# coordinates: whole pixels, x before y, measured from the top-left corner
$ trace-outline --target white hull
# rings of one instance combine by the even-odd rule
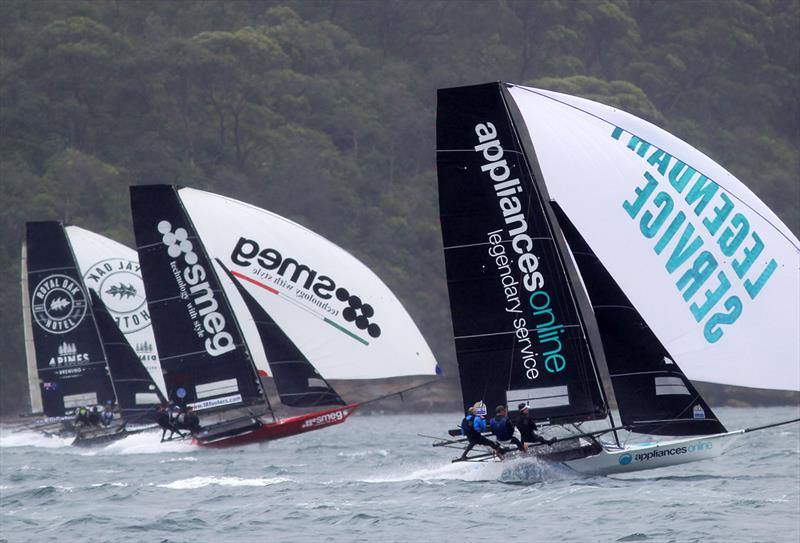
[[[724,454],[744,432],[744,429],[720,434],[678,439],[656,443],[632,444],[619,449],[604,449],[600,453],[584,458],[562,462],[563,464],[580,473],[602,475],[621,473],[672,466],[716,457]]]

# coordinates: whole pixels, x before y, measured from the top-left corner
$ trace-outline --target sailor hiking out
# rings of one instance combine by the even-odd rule
[[[518,406],[518,415],[514,423],[514,424],[519,431],[522,442],[526,444],[529,443],[538,443],[550,445],[556,441],[556,438],[546,439],[538,434],[536,433],[537,427],[534,421],[529,414],[529,409],[527,403],[520,403]]]
[[[490,421],[490,425],[492,432],[500,443],[504,445],[509,444],[516,446],[518,450],[522,451],[526,450],[526,446],[514,434],[515,428],[508,416],[508,411],[505,405],[496,406],[495,413],[495,417]]]
[[[503,447],[483,436],[482,432],[486,430],[487,425],[483,416],[477,414],[477,408],[474,406],[469,408],[468,412],[461,423],[461,428],[463,435],[467,438],[468,444],[459,460],[465,460],[468,454],[475,445],[484,445],[492,448],[501,458],[504,453]]]

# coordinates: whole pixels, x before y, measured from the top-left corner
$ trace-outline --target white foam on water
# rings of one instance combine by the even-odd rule
[[[371,483],[379,483],[412,481],[451,480],[474,481],[490,481],[497,480],[503,472],[504,468],[503,463],[491,461],[492,462],[465,462],[453,463],[422,468],[416,470],[407,468],[400,472],[394,472],[364,479],[361,481]]]
[[[183,457],[177,457],[161,460],[158,462],[162,464],[166,463],[185,462],[196,462],[198,458],[190,456]]]
[[[4,429],[0,429],[0,448],[9,447],[28,447],[53,448],[70,447],[73,438],[63,438],[51,435],[47,435],[40,432],[28,430],[12,431]]]
[[[157,485],[158,487],[178,490],[202,488],[211,485],[237,487],[245,486],[258,487],[268,486],[290,481],[290,479],[280,477],[268,478],[257,478],[251,479],[247,478],[233,477],[199,476],[186,479],[178,480],[170,483]]]
[[[371,456],[377,456],[386,457],[390,454],[387,450],[383,449],[377,450],[368,450],[362,451],[344,452],[340,452],[336,455],[340,457],[351,458],[361,458]]]
[[[160,432],[144,432],[128,436],[118,441],[113,442],[101,449],[94,450],[88,455],[97,454],[115,454],[124,455],[145,454],[182,453],[195,452],[199,449],[188,440],[160,442]]]

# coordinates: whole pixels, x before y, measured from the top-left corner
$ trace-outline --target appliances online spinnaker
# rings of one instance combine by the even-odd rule
[[[57,221],[26,223],[26,240],[22,248],[22,270],[23,314],[30,399],[33,413],[47,417],[32,428],[76,437],[74,445],[88,445],[106,442],[152,426],[153,408],[166,400],[156,382],[160,375],[160,368],[146,309],[146,305],[136,253],[117,242],[74,226],[65,227]],[[105,410],[115,405],[119,412],[111,424],[97,425],[98,409]],[[80,409],[86,414],[86,424],[71,424]],[[141,326],[133,327],[125,322],[138,312]]]
[[[135,235],[169,399],[199,417],[200,425],[193,433],[194,442],[202,446],[225,447],[280,438],[344,422],[361,403],[346,403],[330,384],[327,379],[372,379],[439,374],[438,367],[427,343],[397,298],[374,273],[343,249],[290,220],[242,202],[199,190],[160,185],[130,187]],[[272,377],[282,405],[314,411],[282,419],[276,416],[261,380],[264,375]]]
[[[655,468],[719,456],[742,434],[758,427],[728,432],[690,380],[776,390],[800,390],[800,243],[775,214],[736,178],[695,148],[648,122],[614,108],[572,96],[502,82],[439,90],[437,116],[437,159],[442,230],[449,293],[464,407],[528,406],[528,415],[538,424],[561,428],[566,436],[552,444],[533,444],[527,450],[585,473],[604,474]],[[621,431],[671,438],[639,445],[619,441]],[[452,439],[436,442],[437,446],[462,447],[466,441],[451,430]],[[607,427],[595,432],[581,430],[583,422],[607,420]],[[615,400],[622,421],[616,423],[608,406]],[[480,453],[466,459],[493,459],[492,453]]]

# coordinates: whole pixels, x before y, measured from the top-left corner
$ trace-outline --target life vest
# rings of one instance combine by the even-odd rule
[[[491,427],[494,434],[498,440],[502,441],[506,441],[510,439],[513,435],[513,428],[508,423],[508,417],[503,417],[498,420],[495,416],[490,422]]]
[[[464,417],[461,423],[462,434],[466,436],[469,440],[480,436],[481,434],[474,429],[474,415],[468,415]]]

